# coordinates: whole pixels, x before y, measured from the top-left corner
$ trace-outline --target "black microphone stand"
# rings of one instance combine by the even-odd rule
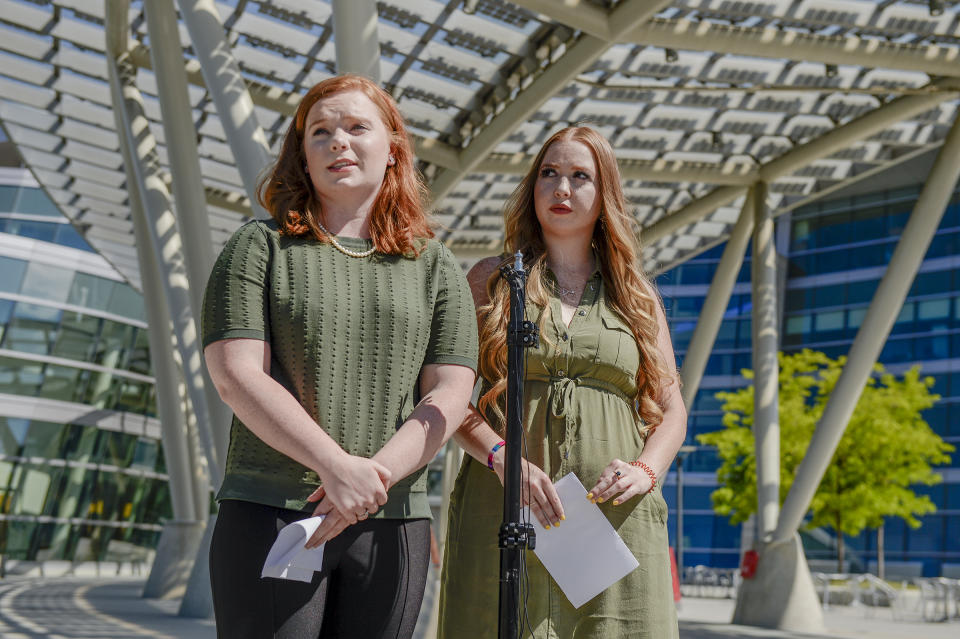
[[[499,639],[519,639],[520,575],[521,553],[536,546],[533,525],[520,523],[521,494],[522,388],[524,373],[524,349],[538,345],[538,330],[535,324],[525,320],[525,286],[527,275],[522,262],[522,254],[518,251],[513,265],[501,265],[500,272],[510,287],[510,314],[507,337],[508,361],[506,400],[505,472],[504,493],[504,517],[499,534],[500,564],[499,621]]]

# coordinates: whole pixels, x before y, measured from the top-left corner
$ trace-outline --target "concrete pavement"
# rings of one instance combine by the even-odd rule
[[[215,631],[212,620],[183,619],[175,615],[180,602],[141,599],[144,578],[10,577],[0,580],[0,638],[10,639],[214,639]],[[827,635],[806,635],[730,625],[733,600],[686,597],[679,608],[682,639],[730,639],[736,637],[775,639],[954,639],[960,635],[960,620],[940,623],[925,623],[916,619],[894,621],[888,609],[833,607],[825,614]]]

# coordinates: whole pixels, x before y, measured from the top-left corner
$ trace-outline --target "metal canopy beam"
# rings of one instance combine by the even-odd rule
[[[297,93],[286,91],[273,86],[247,80],[246,85],[251,98],[255,105],[289,117],[293,116],[302,96]],[[441,167],[459,170],[459,149],[439,141],[411,135],[414,142],[415,152],[419,159]],[[139,68],[152,69],[149,48],[138,44],[131,47],[129,54],[131,61]],[[207,87],[200,68],[200,64],[193,59],[183,62],[188,81],[192,85],[205,88]]]
[[[751,191],[745,202],[737,222],[726,245],[711,282],[692,336],[683,359],[680,375],[682,381],[681,394],[688,413],[693,410],[693,403],[697,393],[710,355],[726,311],[742,265],[746,249],[754,228],[754,215],[753,196],[755,192]]]
[[[757,515],[759,539],[766,541],[775,529],[779,510],[780,446],[779,402],[779,367],[778,363],[779,335],[777,268],[773,218],[766,202],[767,186],[762,180],[751,189],[754,219],[753,248],[751,263],[752,343],[752,364],[754,376],[754,417],[753,422],[758,506]]]
[[[179,0],[182,19],[189,33],[207,89],[215,105],[239,172],[256,217],[268,218],[269,216],[256,201],[256,190],[260,174],[272,163],[272,157],[262,129],[257,121],[253,103],[237,62],[226,39],[226,34],[213,0]]]
[[[555,61],[523,90],[497,115],[480,132],[459,154],[460,166],[458,170],[447,169],[439,174],[430,187],[434,203],[438,202],[468,173],[472,170],[520,123],[526,120],[560,88],[565,86],[597,59],[609,48],[610,41],[620,37],[645,21],[669,4],[672,0],[624,0],[607,15],[606,21],[609,31],[609,38],[600,38],[584,33]],[[575,4],[586,6],[586,2],[574,0]]]
[[[727,165],[720,165],[659,159],[651,161],[625,159],[619,158],[618,162],[622,179],[667,182],[688,182],[730,185],[748,186],[757,181],[758,174],[755,168],[743,164]],[[535,157],[522,154],[492,154],[478,164],[473,170],[480,173],[490,173],[508,175],[524,175],[530,168]]]
[[[786,498],[773,536],[775,541],[789,539],[801,525],[816,490],[833,455],[893,326],[933,238],[960,177],[960,116],[950,130],[907,223],[850,349],[847,362],[827,402],[803,460],[797,470],[796,477]]]
[[[334,34],[337,74],[353,73],[365,76],[380,84],[380,51],[377,30],[377,8],[374,0],[332,0],[333,10]]]
[[[682,19],[652,18],[647,22],[634,28],[619,38],[612,38],[602,10],[582,0],[559,2],[555,0],[513,0],[514,4],[542,14],[556,21],[576,28],[600,39],[683,50],[705,51],[714,53],[794,60],[922,72],[935,76],[960,77],[960,49],[932,44],[895,43],[885,40],[852,36],[827,36],[771,27],[748,27]]]
[[[828,156],[847,147],[853,143],[876,134],[895,123],[908,119],[932,108],[942,102],[956,98],[956,83],[952,82],[933,83],[942,90],[928,94],[903,96],[892,101],[789,151],[759,168],[758,176],[761,181],[771,183],[817,160]],[[745,193],[745,187],[723,186],[677,211],[662,218],[644,230],[642,239],[645,245],[649,245],[689,224],[696,222],[717,209],[732,202]]]
[[[207,394],[214,391],[200,359],[199,340],[192,313],[188,282],[180,254],[181,244],[174,217],[171,210],[169,193],[156,168],[155,143],[143,111],[142,99],[132,80],[132,69],[123,69],[123,62],[108,56],[107,62],[118,125],[126,142],[124,154],[129,160],[136,183],[136,191],[142,195],[143,211],[147,215],[146,226],[154,255],[160,259],[162,291],[144,291],[145,295],[163,294],[178,338],[177,343],[190,402],[200,424],[200,431],[213,481],[218,484],[222,476],[222,457],[212,433]]]
[[[827,36],[770,27],[744,27],[704,21],[694,22],[683,19],[654,19],[628,33],[622,41],[645,45],[737,55],[816,62],[831,64],[923,72],[933,76],[960,77],[960,49],[932,44],[895,43],[884,40],[851,36]]]

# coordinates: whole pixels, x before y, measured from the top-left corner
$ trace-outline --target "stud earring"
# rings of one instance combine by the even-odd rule
[[[396,160],[394,155],[390,154],[388,157],[388,166],[393,166],[396,164]]]

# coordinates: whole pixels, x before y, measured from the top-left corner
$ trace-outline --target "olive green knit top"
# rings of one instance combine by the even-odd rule
[[[412,412],[418,399],[416,384],[424,364],[455,364],[477,369],[477,332],[474,307],[466,278],[450,250],[437,240],[428,240],[418,258],[376,253],[362,258],[348,256],[326,242],[280,235],[273,220],[248,222],[231,237],[214,265],[205,293],[203,313],[203,346],[222,339],[249,338],[268,341],[271,348],[271,376],[294,396],[317,423],[349,454],[370,457],[380,450]],[[300,510],[308,508],[306,499],[320,483],[316,473],[265,444],[233,416],[224,478],[217,500],[235,499]],[[374,516],[384,518],[429,518],[425,466],[391,487],[387,503]],[[363,251],[373,246],[369,239],[337,238],[346,249]]]

